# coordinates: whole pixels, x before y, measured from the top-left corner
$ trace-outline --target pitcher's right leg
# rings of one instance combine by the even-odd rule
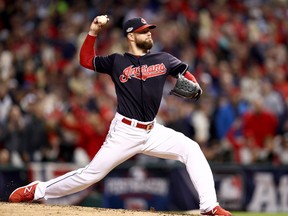
[[[62,197],[82,190],[101,180],[103,178],[115,167],[136,154],[140,152],[142,143],[143,143],[142,136],[133,130],[131,126],[125,124],[114,118],[111,124],[109,133],[107,136],[106,141],[90,163],[84,168],[69,172],[63,175],[45,182],[34,183],[28,198],[26,193],[29,188],[30,191],[31,184],[17,189],[11,194],[10,199],[11,202],[28,202],[32,200],[55,198]]]

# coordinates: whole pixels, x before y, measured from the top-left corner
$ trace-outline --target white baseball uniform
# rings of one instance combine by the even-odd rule
[[[84,168],[69,172],[64,175],[48,181],[39,183],[36,189],[35,196],[35,200],[42,198],[48,199],[51,198],[56,198],[71,194],[82,190],[101,180],[115,167],[126,160],[139,153],[166,159],[178,160],[186,165],[190,178],[199,194],[200,202],[200,209],[206,209],[217,204],[214,186],[214,180],[209,165],[198,144],[184,135],[169,128],[163,126],[154,121],[154,127],[150,130],[135,127],[136,123],[147,124],[152,122],[140,122],[131,118],[132,126],[122,122],[123,118],[128,119],[117,112],[111,124],[109,132],[106,140],[101,148],[92,161]]]

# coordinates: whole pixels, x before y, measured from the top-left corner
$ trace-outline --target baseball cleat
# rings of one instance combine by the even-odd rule
[[[37,184],[38,186],[39,181],[35,181],[25,186],[21,187],[18,188],[13,191],[9,197],[9,202],[19,203],[20,202],[32,202],[34,200],[34,196],[36,188]]]
[[[215,207],[210,211],[208,212],[201,213],[201,215],[212,216],[232,216],[232,214],[228,211],[227,211],[220,206],[219,205]]]

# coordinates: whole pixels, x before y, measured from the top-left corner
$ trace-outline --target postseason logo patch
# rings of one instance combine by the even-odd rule
[[[133,27],[128,27],[130,28],[127,28],[126,32],[128,33],[133,31]]]

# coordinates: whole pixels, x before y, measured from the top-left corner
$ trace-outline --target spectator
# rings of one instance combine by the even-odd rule
[[[37,161],[41,161],[43,156],[42,153],[43,148],[48,145],[48,136],[46,128],[46,124],[43,115],[43,110],[44,110],[39,101],[39,97],[38,99],[37,96],[30,95],[33,99],[29,102],[25,108],[27,123],[24,129],[23,134],[23,142],[22,140],[24,146],[23,150],[24,158],[24,162]],[[23,103],[25,101],[22,101],[22,105]]]
[[[83,149],[90,160],[92,160],[94,156],[98,151],[102,145],[102,144],[105,140],[106,136],[106,132],[108,132],[108,126],[105,122],[98,113],[94,114],[90,113],[83,117],[85,118],[80,120],[80,119],[75,116],[71,116],[70,120],[66,117],[62,122],[62,127],[66,130],[76,133],[77,139],[74,148],[78,149],[79,148]],[[77,158],[73,159],[77,161]]]
[[[255,98],[252,105],[251,110],[247,111],[243,116],[243,132],[244,136],[251,136],[251,138],[255,140],[256,146],[261,149],[264,148],[265,142],[266,139],[272,136],[275,136],[277,131],[277,116],[271,112],[267,111],[263,105],[263,100],[260,96],[258,99]]]
[[[278,92],[273,89],[272,83],[268,80],[263,80],[263,82],[261,82],[261,94],[263,97],[263,105],[267,111],[268,111],[272,112],[276,117],[277,115],[278,123],[284,115],[285,109],[285,105],[281,96]]]
[[[229,130],[226,135],[226,137],[228,144],[230,151],[231,152],[233,161],[239,164],[244,164],[244,165],[256,163],[258,159],[258,155],[259,149],[255,143],[255,139],[251,136],[253,134],[248,134],[244,135],[243,132],[243,123],[241,118],[237,118],[230,129]]]
[[[275,138],[276,146],[275,151],[278,155],[279,163],[283,165],[287,165],[288,163],[288,133],[286,133],[282,136],[278,136]]]
[[[219,98],[219,100],[215,113],[214,120],[215,118],[215,125],[214,125],[216,132],[216,138],[220,139],[220,140],[224,137],[234,121],[237,115],[236,111],[231,102],[227,97],[223,96]]]
[[[13,101],[12,98],[9,93],[8,86],[8,81],[6,81],[0,80],[0,122],[5,124],[8,118],[9,114],[10,111],[13,105]]]
[[[278,162],[277,153],[276,155],[275,148],[276,148],[274,138],[273,140],[273,136],[269,136],[265,138],[264,143],[264,147],[261,149],[259,151],[258,163],[273,164],[277,164]]]

